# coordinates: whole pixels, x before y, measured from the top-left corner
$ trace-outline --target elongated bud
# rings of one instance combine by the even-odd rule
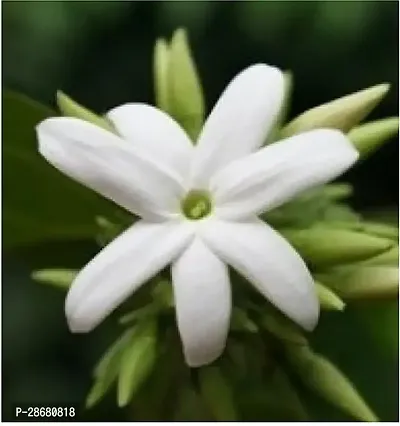
[[[302,345],[307,344],[307,340],[298,326],[279,312],[275,312],[271,310],[263,313],[260,322],[262,327],[280,340],[285,341],[296,344]]]
[[[334,128],[347,132],[355,126],[367,116],[384,97],[390,88],[390,84],[381,84],[343,97],[311,109],[305,112],[290,122],[287,126],[282,129],[282,137],[286,137],[317,128]]]
[[[157,333],[156,324],[150,320],[141,325],[135,333],[123,352],[121,359],[118,381],[118,406],[122,407],[127,405],[135,393],[152,372],[157,356]]]
[[[348,137],[359,152],[362,157],[366,157],[384,144],[388,140],[393,137],[398,133],[399,125],[399,117],[391,117],[363,124],[354,128],[349,132]]]
[[[357,419],[370,422],[377,421],[378,419],[362,398],[349,380],[329,361],[325,358],[311,351],[310,347],[304,346],[299,347],[293,346],[287,348],[287,355],[289,362],[304,384],[316,393],[352,416]]]
[[[206,367],[202,367],[198,371],[199,391],[201,396],[209,410],[217,421],[236,421],[237,419],[236,412],[230,387],[227,382],[220,369],[216,366],[210,366]]]
[[[395,240],[393,241],[398,241],[399,235],[399,231],[398,227],[386,224],[372,222],[362,221],[342,222],[336,221],[331,224],[338,228],[343,228],[363,233],[385,238]]]
[[[344,299],[369,299],[397,297],[399,285],[399,272],[398,267],[390,266],[356,266],[340,267],[326,273],[319,275],[319,279],[325,284],[334,290],[338,295]]]
[[[43,269],[45,270],[40,270],[33,272],[32,277],[35,281],[42,283],[52,285],[64,289],[68,289],[72,283],[76,276],[78,271],[77,270],[63,269]]]
[[[289,241],[307,262],[315,266],[322,266],[363,260],[379,254],[391,248],[395,245],[394,241],[387,239],[347,230],[337,229],[322,226],[313,228],[301,230],[286,230],[281,232]]]
[[[289,420],[288,416],[294,420],[301,421],[307,421],[309,417],[306,410],[299,397],[296,390],[283,370],[279,367],[275,367],[271,375],[268,379],[269,390],[268,395],[271,399],[275,408],[283,412],[285,416],[285,420]]]
[[[58,90],[57,95],[57,104],[60,111],[64,116],[72,117],[81,119],[88,122],[112,132],[114,131],[113,127],[109,121],[105,118],[101,116],[94,113],[88,109],[80,105],[62,92]]]
[[[325,197],[331,201],[336,201],[344,199],[350,197],[353,193],[353,188],[350,184],[344,183],[336,183],[334,184],[328,184],[323,186],[317,193]]]
[[[168,79],[169,61],[169,48],[166,41],[163,39],[158,39],[155,44],[154,55],[153,63],[154,85],[156,104],[157,107],[170,114],[169,95],[169,83]]]
[[[125,332],[106,352],[95,367],[94,372],[94,382],[86,400],[86,407],[89,408],[97,404],[104,396],[116,379],[118,375],[122,353],[125,346],[132,337],[133,333],[132,329]]]
[[[251,320],[245,311],[236,307],[234,307],[232,312],[231,323],[231,329],[235,331],[247,331],[253,333],[257,332],[258,328],[256,324]]]
[[[331,290],[322,284],[318,282],[315,283],[318,298],[322,309],[327,310],[339,311],[343,311],[345,307],[345,303],[341,300],[339,296],[337,295]]]
[[[186,33],[183,29],[179,29],[173,35],[170,46],[170,50],[168,76],[169,89],[168,90],[168,108],[171,114],[181,125],[187,132],[194,142],[203,126],[205,110],[203,92],[198,74],[189,46]]]
[[[377,256],[371,258],[362,262],[363,265],[381,265],[394,266],[398,266],[399,262],[399,247],[397,246]]]

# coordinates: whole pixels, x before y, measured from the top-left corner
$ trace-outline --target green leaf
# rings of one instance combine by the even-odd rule
[[[84,107],[79,104],[62,92],[58,90],[57,95],[57,104],[63,116],[65,116],[77,118],[88,122],[112,132],[116,131],[115,130],[111,123],[105,118],[96,114]]]
[[[369,114],[385,96],[390,88],[390,84],[381,84],[343,97],[311,109],[303,113],[283,128],[281,133],[282,137],[286,137],[317,128],[334,128],[347,132],[355,126]]]
[[[322,284],[317,282],[316,283],[316,289],[321,308],[326,310],[341,311],[345,308],[345,303],[331,290]]]
[[[187,132],[194,142],[195,141],[203,125],[205,112],[204,99],[202,88],[198,74],[189,46],[186,33],[184,29],[178,29],[173,35],[170,46],[169,68],[168,72],[169,84],[169,109],[171,114],[181,125]]]
[[[398,133],[399,123],[399,117],[391,117],[363,124],[352,129],[348,134],[350,140],[359,152],[362,157],[366,157],[382,146],[386,142]]]
[[[331,228],[327,226],[317,226],[312,228],[301,230],[281,230],[282,233],[289,241],[307,262],[314,266],[324,266],[363,260],[378,255],[391,248],[395,245],[394,241],[384,238],[369,235],[348,230]]]
[[[303,346],[288,346],[286,351],[287,357],[292,367],[305,385],[332,404],[340,408],[354,417],[362,421],[378,421],[375,415],[362,398],[349,380],[327,359],[311,351],[309,347]]]
[[[156,324],[152,321],[148,321],[137,328],[131,340],[124,350],[122,355],[118,380],[118,406],[122,407],[127,405],[135,393],[140,387],[152,372],[157,356],[157,331]]]
[[[214,417],[218,421],[236,421],[237,417],[231,389],[225,379],[219,367],[215,366],[209,366],[207,367],[203,367],[198,370],[199,389],[202,399]]]
[[[155,44],[154,53],[153,65],[154,85],[156,104],[157,107],[168,113],[170,112],[169,85],[168,75],[169,67],[169,57],[170,51],[167,42],[163,39],[158,39]]]
[[[319,280],[331,288],[341,297],[346,300],[351,299],[368,299],[391,298],[397,297],[399,284],[399,272],[398,267],[392,266],[372,266],[354,265],[356,266],[339,267],[318,276]]]
[[[40,270],[33,272],[32,277],[35,281],[46,284],[52,285],[60,288],[66,290],[70,287],[78,272],[77,270],[63,269],[43,269],[45,270]]]
[[[3,214],[3,241],[6,247],[34,244],[39,242],[53,240],[90,238],[94,236],[97,229],[94,218],[97,214],[111,212],[113,208],[110,202],[98,197],[95,193],[72,181],[46,162],[38,153],[35,126],[40,122],[50,116],[55,115],[51,110],[21,95],[8,91],[3,91],[3,201],[4,205]]]
[[[135,331],[134,329],[129,329],[108,349],[94,369],[94,383],[86,399],[86,407],[89,408],[97,404],[103,397],[118,376],[122,354],[125,347],[129,342]]]

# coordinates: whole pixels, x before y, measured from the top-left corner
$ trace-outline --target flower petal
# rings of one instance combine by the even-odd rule
[[[192,170],[192,185],[200,189],[207,184],[210,177],[220,168],[260,147],[265,140],[278,114],[284,95],[284,77],[279,69],[262,64],[257,64],[246,69],[236,76],[227,87],[212,111],[205,124],[195,149],[194,163]]]
[[[216,220],[209,220],[202,229],[201,234],[206,244],[223,260],[229,264],[247,279],[263,295],[273,304],[290,318],[308,330],[313,329],[317,323],[319,312],[319,306],[312,278],[304,262],[295,250],[275,231],[270,227],[257,219],[247,222],[228,222]]]
[[[74,281],[66,299],[66,313],[70,329],[74,332],[87,332],[95,327],[111,312],[144,283],[177,257],[180,253],[190,242],[193,235],[193,229],[188,222],[181,223],[173,221],[161,223],[154,223],[139,221],[101,250],[99,254],[91,260],[77,276]]]
[[[187,178],[188,168],[190,165],[193,149],[193,145],[189,137],[176,121],[162,111],[152,106],[138,103],[130,103],[115,108],[108,112],[107,116],[112,121],[120,135],[142,149],[146,150],[159,162],[180,173],[180,177]]]
[[[222,170],[212,179],[211,186],[217,207],[216,211],[223,217],[230,219],[242,218],[252,214],[258,214],[264,211],[277,207],[308,188],[326,183],[341,174],[351,166],[358,159],[358,153],[344,134],[337,130],[329,129],[319,129],[297,135],[268,146],[246,157],[232,163]]]
[[[155,217],[166,216],[173,212],[177,212],[179,200],[183,192],[183,184],[178,177],[174,175],[130,144],[116,136],[94,125],[78,119],[64,117],[48,119],[39,124],[37,128],[39,143],[39,151],[50,163],[65,174],[113,201],[128,210],[143,217],[151,218]]]
[[[229,327],[231,311],[231,290],[227,267],[207,247],[198,237],[192,243],[175,262],[172,267],[172,272],[177,320],[179,330],[183,344],[185,358],[188,365],[192,367],[198,367],[212,362],[221,355],[225,347]]]

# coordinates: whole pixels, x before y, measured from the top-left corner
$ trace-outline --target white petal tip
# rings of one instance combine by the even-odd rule
[[[208,365],[212,364],[215,361],[221,356],[224,350],[224,348],[217,354],[212,355],[214,356],[203,356],[203,354],[197,357],[198,356],[193,356],[193,354],[184,354],[186,364],[191,368],[199,368]]]
[[[317,301],[314,306],[308,311],[308,315],[303,318],[301,322],[298,323],[306,330],[306,331],[311,332],[315,329],[317,325],[319,320],[320,310],[319,304]]]
[[[72,333],[86,333],[91,331],[93,327],[92,327],[91,323],[84,319],[85,318],[69,317],[67,315],[67,321],[69,329]]]

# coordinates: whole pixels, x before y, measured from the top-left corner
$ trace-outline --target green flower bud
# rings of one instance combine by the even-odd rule
[[[141,308],[135,309],[135,310],[124,315],[119,319],[119,323],[123,325],[146,318],[148,319],[157,315],[160,311],[160,307],[158,304],[154,303],[153,304],[149,304]]]
[[[343,311],[345,307],[345,303],[331,290],[322,284],[321,283],[315,282],[317,294],[320,304],[322,309],[327,310],[339,311]]]
[[[157,357],[157,333],[156,324],[151,321],[147,321],[136,329],[132,339],[123,352],[120,365],[118,380],[118,406],[122,407],[127,405],[135,393],[148,377],[152,371]]]
[[[331,288],[341,297],[345,299],[368,299],[397,297],[399,284],[399,272],[398,267],[390,266],[356,266],[339,267],[318,276],[319,280]]]
[[[192,384],[188,381],[177,391],[177,399],[175,405],[175,412],[173,417],[173,421],[186,421],[184,422],[197,421],[195,422],[203,421],[205,422],[210,420],[210,415],[204,403],[194,388]]]
[[[63,269],[43,269],[45,270],[40,270],[33,272],[32,277],[37,282],[51,285],[67,290],[70,286],[72,282],[75,278],[78,272],[77,270]]]
[[[97,404],[104,396],[118,376],[122,352],[132,337],[134,330],[130,329],[123,334],[108,350],[103,356],[95,368],[94,373],[95,380],[86,400],[86,407],[90,408]]]
[[[335,221],[335,223],[330,224],[338,228],[338,229],[343,228],[348,229],[362,233],[368,234],[384,238],[391,239],[398,242],[399,235],[399,231],[398,227],[381,223],[368,222],[364,221],[356,222],[345,222]]]
[[[384,97],[390,88],[390,84],[381,84],[343,97],[311,109],[303,113],[283,128],[281,133],[282,137],[286,137],[317,128],[334,128],[347,132],[355,126],[367,116]]]
[[[316,194],[326,198],[330,201],[338,201],[350,197],[353,193],[353,188],[350,184],[344,183],[337,183],[333,184],[329,184],[322,186],[319,190],[315,190]]]
[[[179,29],[173,35],[170,46],[168,77],[168,111],[181,125],[186,131],[193,141],[195,141],[203,125],[205,112],[204,99],[202,88],[196,67],[191,54],[186,33],[183,29]]]
[[[330,228],[326,226],[321,226],[302,230],[281,230],[282,233],[307,262],[314,266],[321,266],[332,265],[340,263],[348,263],[363,260],[382,253],[396,245],[392,240],[360,233],[349,230]]]
[[[294,370],[298,375],[306,386],[334,405],[356,418],[362,421],[378,421],[378,419],[362,398],[349,380],[331,362],[319,355],[312,352],[310,348],[306,346],[288,346],[286,351],[288,360]]]
[[[154,67],[153,71],[154,77],[155,98],[157,107],[168,113],[170,112],[168,87],[169,85],[168,80],[169,58],[169,48],[166,41],[163,39],[158,39],[155,44],[153,65]]]
[[[172,284],[169,280],[161,279],[157,281],[155,286],[152,291],[152,296],[155,302],[161,309],[166,308],[170,308],[174,306],[174,298]]]
[[[105,118],[101,116],[97,115],[91,111],[80,105],[73,100],[62,92],[58,90],[57,95],[57,103],[58,107],[63,115],[66,116],[78,118],[103,128],[106,130],[113,132],[115,131],[111,123]]]
[[[261,326],[270,333],[279,339],[288,342],[301,345],[307,344],[307,340],[300,329],[296,324],[279,312],[270,310],[263,312],[260,321]]]
[[[364,265],[381,265],[398,266],[399,262],[399,247],[397,246],[377,256],[371,258],[362,262],[360,262]]]
[[[220,369],[216,366],[209,366],[207,367],[203,367],[198,370],[198,379],[200,395],[216,421],[236,421],[237,419],[235,407],[231,390]]]
[[[232,312],[231,321],[231,329],[235,331],[247,331],[253,333],[257,333],[258,329],[257,325],[251,320],[245,311],[236,307],[234,307]]]
[[[305,421],[310,420],[306,410],[301,401],[295,389],[284,371],[280,367],[275,367],[271,375],[268,379],[268,383],[270,390],[269,394],[276,409],[279,407],[286,417],[289,416],[294,420],[301,421]]]
[[[351,141],[359,152],[362,157],[366,157],[385,143],[389,139],[393,137],[398,133],[399,123],[399,119],[396,117],[392,117],[370,122],[356,127],[349,132],[348,136]]]

